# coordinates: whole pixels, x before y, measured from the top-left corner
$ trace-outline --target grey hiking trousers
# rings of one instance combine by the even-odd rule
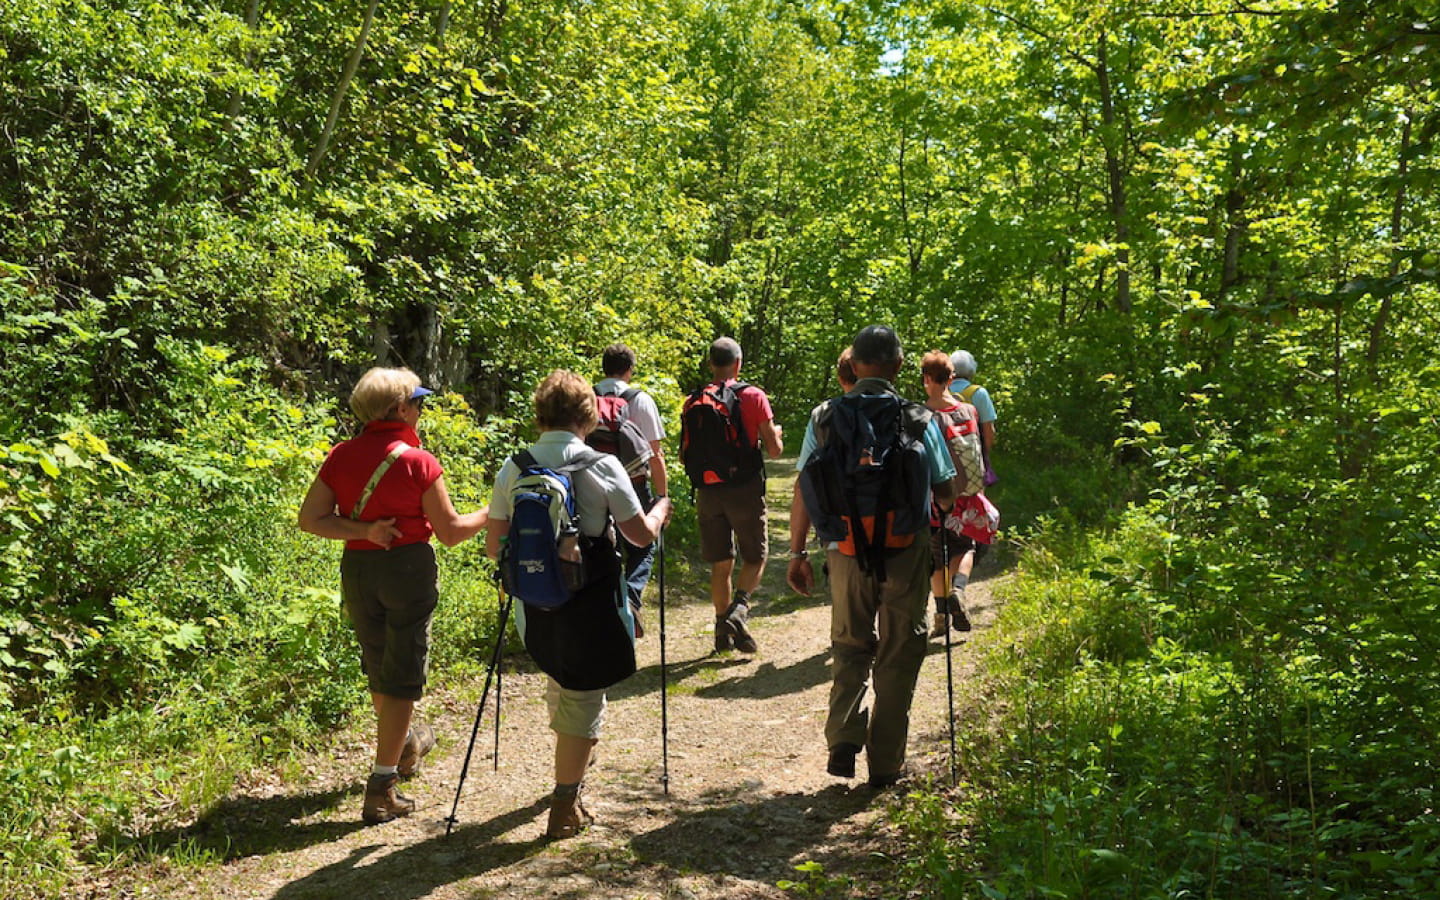
[[[829,748],[845,742],[864,747],[871,777],[899,773],[905,762],[910,710],[918,675],[927,650],[927,604],[931,566],[927,535],[920,534],[911,546],[886,559],[887,579],[882,584],[863,572],[855,559],[832,549],[827,554],[832,600],[832,685],[825,733]],[[864,706],[872,675],[875,694],[869,710]]]

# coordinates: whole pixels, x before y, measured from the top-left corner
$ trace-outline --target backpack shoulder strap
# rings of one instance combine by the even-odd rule
[[[970,403],[973,397],[982,386],[972,383],[962,390],[959,395],[965,402]]]
[[[571,475],[578,472],[586,470],[610,455],[587,447],[584,451],[574,457],[562,466],[555,467],[554,471],[567,475]]]
[[[537,467],[538,463],[529,449],[518,452],[511,457],[511,461],[515,463],[520,472]]]
[[[633,403],[636,398],[641,393],[641,389],[637,387],[631,387],[619,394],[619,397],[628,404]]]
[[[359,521],[364,508],[368,503],[380,481],[399,457],[414,447],[402,441],[394,446],[376,468],[364,488],[350,515],[351,520]]]
[[[920,438],[929,426],[935,414],[931,409],[923,404],[900,398],[901,414],[906,428],[914,438]]]

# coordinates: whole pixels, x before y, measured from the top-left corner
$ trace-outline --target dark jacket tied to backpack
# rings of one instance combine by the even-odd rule
[[[515,456],[502,474],[514,470],[517,476],[510,480],[509,531],[501,559],[502,580],[507,591],[520,600],[516,621],[526,648],[538,667],[563,687],[574,690],[597,690],[609,687],[636,672],[635,652],[613,520],[607,513],[601,526],[589,523],[599,535],[586,534],[575,491],[587,479],[596,478],[595,468],[609,464],[620,475],[620,464],[614,457],[586,448],[561,465],[542,466],[529,449]]]
[[[616,541],[608,533],[600,537],[583,536],[580,546],[584,558],[588,581],[561,607],[545,610],[523,605],[520,615],[520,628],[526,649],[539,668],[563,687],[572,690],[595,690],[607,688],[634,674],[637,667],[633,641],[619,612],[626,602]]]
[[[893,392],[866,395],[857,391],[825,402],[812,414],[816,449],[800,474],[801,493],[819,540],[837,544],[841,553],[855,557],[863,570],[884,581],[886,552],[910,546],[918,533],[929,531],[930,472],[923,439],[932,413],[922,405],[903,399]]]

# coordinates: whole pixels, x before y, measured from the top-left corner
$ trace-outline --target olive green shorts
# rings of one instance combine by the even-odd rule
[[[342,600],[361,649],[361,666],[372,692],[402,699],[418,700],[422,697],[427,675],[431,617],[438,600],[437,570],[434,551],[429,542],[419,542],[388,550],[344,550],[341,563]]]

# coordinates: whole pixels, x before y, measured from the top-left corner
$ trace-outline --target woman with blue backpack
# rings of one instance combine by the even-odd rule
[[[540,383],[532,397],[540,437],[531,447],[507,461],[496,477],[490,512],[486,551],[500,562],[505,588],[518,600],[516,621],[528,652],[548,678],[546,693],[551,728],[555,733],[555,782],[546,834],[554,840],[578,834],[593,821],[580,796],[582,781],[599,738],[606,705],[606,690],[635,672],[634,626],[619,563],[619,538],[639,547],[655,542],[671,515],[671,501],[663,497],[646,513],[619,458],[589,448],[584,439],[599,423],[592,385],[572,371],[555,370]]]

